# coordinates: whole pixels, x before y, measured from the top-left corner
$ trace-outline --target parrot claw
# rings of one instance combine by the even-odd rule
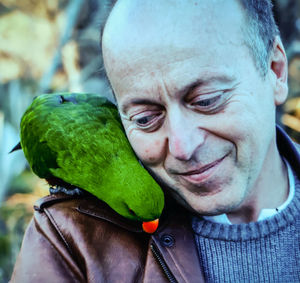
[[[76,187],[71,189],[72,188],[68,189],[66,188],[61,186],[57,186],[54,188],[55,187],[50,187],[49,192],[50,190],[50,194],[64,193],[65,194],[72,196],[78,195],[82,195],[84,194],[83,190],[80,189]]]

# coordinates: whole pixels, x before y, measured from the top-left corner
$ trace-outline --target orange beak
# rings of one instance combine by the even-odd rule
[[[158,219],[151,221],[147,222],[143,222],[142,226],[144,231],[144,232],[152,234],[153,233],[157,230],[159,223],[159,219]]]

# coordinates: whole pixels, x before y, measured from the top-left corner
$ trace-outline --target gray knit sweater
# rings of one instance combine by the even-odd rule
[[[294,198],[287,208],[274,216],[262,221],[245,224],[238,224],[231,225],[215,223],[196,217],[192,218],[192,225],[195,232],[195,237],[201,263],[207,283],[208,282],[286,282],[291,283],[300,282],[300,180],[295,177],[295,194]]]

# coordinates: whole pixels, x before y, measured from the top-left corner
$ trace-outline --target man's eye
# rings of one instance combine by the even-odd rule
[[[143,117],[136,120],[136,123],[141,125],[145,125],[151,121],[152,118],[153,120],[153,116],[145,116],[147,117]]]
[[[190,105],[197,110],[209,113],[213,113],[217,111],[218,111],[219,108],[223,106],[227,99],[225,94],[223,92],[222,94],[218,93],[213,96],[211,95],[200,95],[196,97],[190,101]]]
[[[147,113],[142,113],[131,117],[131,119],[139,128],[144,129],[149,129],[153,130],[155,127],[159,126],[161,121],[162,121],[163,115],[164,114],[160,112],[150,113],[145,112]]]
[[[217,102],[220,97],[221,96],[218,96],[208,99],[199,100],[199,101],[192,102],[192,106],[193,105],[204,107],[208,107],[212,105],[216,102]]]

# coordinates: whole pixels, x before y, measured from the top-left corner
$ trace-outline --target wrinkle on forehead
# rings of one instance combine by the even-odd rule
[[[109,69],[113,69],[113,65],[115,64],[119,66],[113,72],[121,79],[129,72],[134,75],[141,76],[146,73],[149,73],[149,67],[156,72],[152,72],[153,75],[159,71],[161,73],[170,68],[174,65],[189,61],[192,63],[197,53],[201,57],[201,52],[194,48],[179,48],[177,47],[175,51],[171,52],[170,53],[170,49],[167,50],[159,48],[150,50],[146,48],[135,54],[137,55],[132,58],[132,54],[125,54],[116,61],[112,62]],[[155,60],[155,58],[163,58],[163,65],[160,59]],[[153,58],[154,59],[149,62],[149,58]],[[150,62],[151,66],[148,66]],[[130,62],[130,64],[127,63]]]
[[[129,52],[133,50],[148,48],[166,48],[175,44],[180,47],[185,47],[192,44],[198,40],[204,34],[214,34],[221,42],[232,40],[231,34],[217,32],[218,29],[227,30],[233,26],[239,27],[241,24],[242,13],[237,13],[241,8],[239,3],[235,0],[193,0],[167,0],[163,1],[139,0],[119,0],[116,5],[107,21],[102,40],[104,52],[108,49],[112,52],[121,50]],[[222,26],[214,25],[214,19],[222,19]]]

